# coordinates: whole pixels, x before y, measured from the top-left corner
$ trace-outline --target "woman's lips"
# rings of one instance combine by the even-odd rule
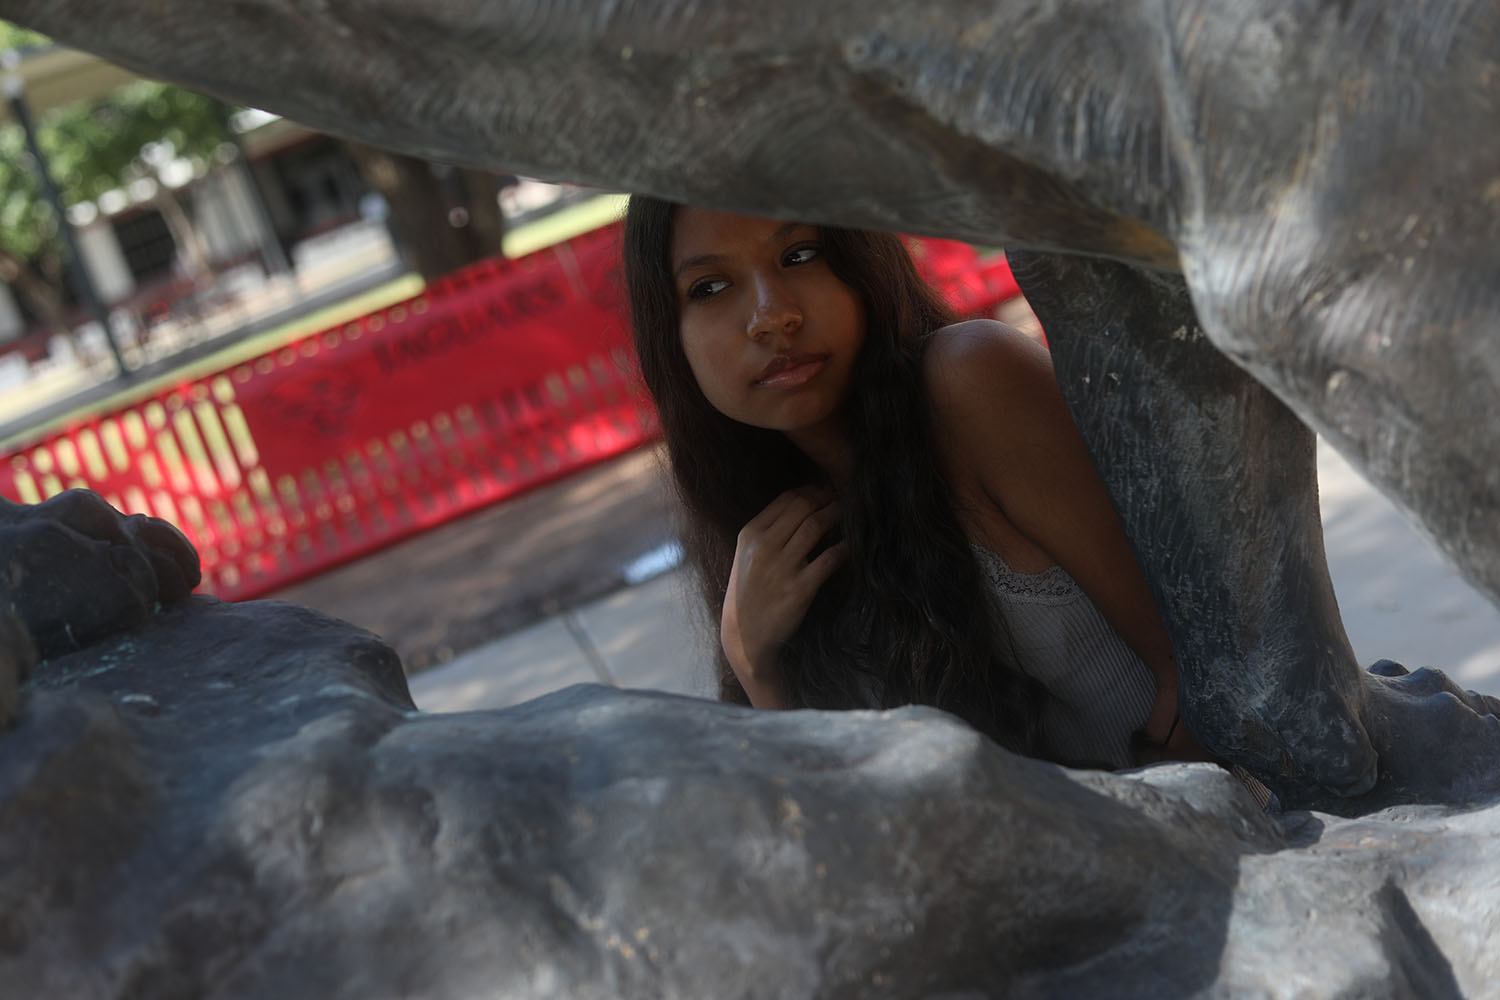
[[[780,388],[794,388],[805,384],[821,372],[828,362],[828,355],[796,355],[794,356],[779,356],[766,366],[754,384],[761,387]]]

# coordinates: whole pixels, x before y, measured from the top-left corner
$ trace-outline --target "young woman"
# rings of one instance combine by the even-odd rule
[[[721,696],[760,707],[881,708],[921,702],[951,711],[1011,749],[1067,763],[1116,767],[1164,756],[1196,756],[1196,748],[1177,720],[1177,671],[1171,645],[1106,494],[1059,394],[1045,349],[1008,327],[989,321],[955,322],[895,236],[711,212],[636,196],[626,214],[624,258],[639,363],[659,411],[672,471],[686,512],[685,547],[721,636]]]

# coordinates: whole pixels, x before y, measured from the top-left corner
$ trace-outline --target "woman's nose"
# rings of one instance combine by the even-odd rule
[[[770,336],[790,334],[796,331],[802,323],[803,315],[795,300],[776,278],[763,277],[756,280],[754,309],[750,317],[747,332],[752,340],[758,341]]]

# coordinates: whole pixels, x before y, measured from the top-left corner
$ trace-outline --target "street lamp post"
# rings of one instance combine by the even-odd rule
[[[75,293],[80,301],[100,325],[106,343],[116,363],[120,378],[129,378],[131,374],[111,330],[108,314],[98,294],[81,253],[73,227],[51,176],[47,161],[39,145],[24,93],[24,82],[17,71],[18,57],[13,49],[0,54],[0,65],[3,69],[3,88],[12,116],[21,127],[45,195],[57,218],[59,233],[64,243],[68,261],[68,271]]]

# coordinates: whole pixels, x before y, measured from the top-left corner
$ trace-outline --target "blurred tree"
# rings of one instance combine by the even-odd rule
[[[62,264],[56,233],[56,221],[44,203],[40,186],[33,171],[20,126],[7,122],[0,130],[0,277],[22,297],[34,313],[50,326],[66,329],[61,292]],[[0,21],[0,51],[46,44],[47,40],[37,33]]]
[[[204,242],[161,171],[179,157],[200,167],[215,160],[227,140],[225,107],[212,98],[166,84],[140,80],[117,89],[105,97],[51,109],[37,116],[38,141],[64,201],[69,206],[144,180],[175,241],[188,276],[205,276],[210,266]],[[409,266],[428,279],[500,251],[504,225],[497,201],[502,179],[484,172],[442,166],[348,142],[350,152],[365,182],[387,201],[391,231]],[[35,315],[54,328],[67,329],[64,261],[57,220],[45,200],[19,126],[10,121],[0,127],[0,278],[11,285]],[[0,51],[49,45],[45,37],[0,20]]]
[[[211,161],[226,140],[220,105],[211,98],[161,83],[140,81],[118,88],[104,98],[65,105],[36,116],[38,142],[64,203],[70,206],[142,180],[147,181],[148,197],[162,213],[191,275],[205,270],[208,263],[202,240],[169,185],[163,182],[160,170],[180,157],[198,166]],[[0,130],[0,274],[46,324],[65,330],[63,249],[58,234],[59,221],[46,201],[19,124],[8,122]],[[0,51],[49,44],[43,37],[0,21]]]

